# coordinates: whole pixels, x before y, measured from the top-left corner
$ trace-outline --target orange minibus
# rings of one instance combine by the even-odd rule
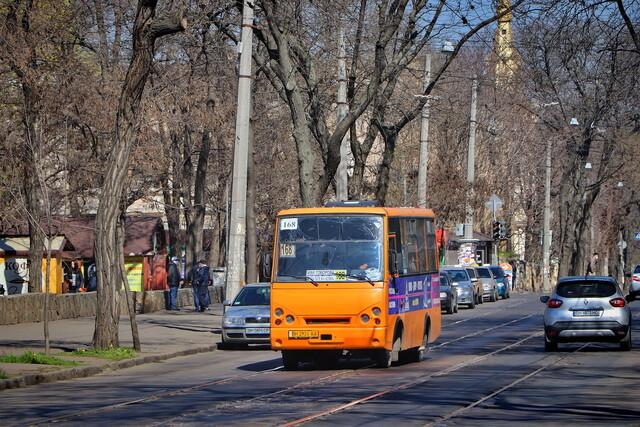
[[[427,346],[440,336],[441,320],[437,247],[433,212],[428,209],[375,207],[363,202],[336,202],[326,207],[283,210],[277,215],[271,281],[271,347],[281,352],[285,369],[296,369],[301,362],[333,363],[346,351],[371,357],[379,367],[388,367],[397,360],[420,361]]]

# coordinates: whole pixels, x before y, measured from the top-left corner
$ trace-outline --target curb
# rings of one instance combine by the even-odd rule
[[[141,365],[144,364],[157,362],[173,358],[178,357],[213,351],[217,349],[217,345],[213,345],[191,348],[170,353],[156,354],[131,359],[108,363],[101,366],[92,366],[71,368],[49,373],[32,374],[24,375],[14,378],[0,380],[0,391],[8,389],[20,388],[43,383],[47,383],[71,379],[89,377],[107,371],[123,369]]]

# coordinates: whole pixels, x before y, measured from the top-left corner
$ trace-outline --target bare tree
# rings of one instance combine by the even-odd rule
[[[157,0],[139,0],[133,29],[133,54],[124,82],[117,112],[114,134],[115,140],[109,159],[96,220],[95,250],[98,285],[98,300],[93,345],[97,348],[106,348],[119,345],[118,334],[119,314],[118,293],[120,286],[121,273],[120,266],[123,249],[118,238],[118,224],[121,220],[122,198],[127,175],[131,148],[137,136],[140,123],[140,103],[146,82],[154,59],[155,43],[158,38],[182,31],[186,28],[186,20],[180,12],[160,17],[155,17]]]

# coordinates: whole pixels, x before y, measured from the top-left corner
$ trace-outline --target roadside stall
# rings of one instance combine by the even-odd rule
[[[0,294],[9,295],[29,293],[29,276],[28,257],[30,242],[29,236],[0,236]],[[73,251],[74,247],[64,235],[59,235],[51,238],[51,263],[49,289],[50,293],[61,293],[63,288],[63,265],[65,252]],[[46,290],[46,278],[47,264],[46,249],[49,245],[45,240],[45,251],[42,264],[42,291]]]

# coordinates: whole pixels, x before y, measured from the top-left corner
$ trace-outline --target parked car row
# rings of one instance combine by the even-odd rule
[[[458,305],[464,305],[472,310],[478,304],[482,304],[486,301],[495,302],[500,298],[505,299],[510,298],[510,292],[508,279],[500,266],[442,266],[440,270],[440,292],[441,308],[448,314],[458,312]]]

